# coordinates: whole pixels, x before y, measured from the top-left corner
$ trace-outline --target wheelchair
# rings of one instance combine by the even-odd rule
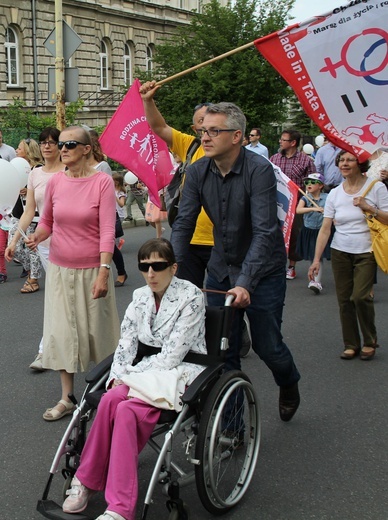
[[[180,488],[195,481],[198,495],[205,509],[213,515],[222,515],[238,504],[246,492],[252,479],[259,453],[261,426],[259,405],[255,390],[247,375],[237,370],[225,371],[223,357],[228,347],[228,340],[233,309],[231,305],[234,296],[228,295],[223,307],[206,307],[206,335],[207,355],[189,353],[184,360],[207,366],[186,390],[182,397],[182,410],[178,413],[174,411],[162,410],[159,420],[147,444],[158,454],[147,490],[141,515],[141,520],[146,520],[155,488],[160,485],[166,497],[166,519],[171,520],[189,520],[188,508],[180,496]],[[92,520],[84,513],[69,514],[62,511],[62,507],[48,497],[55,473],[59,472],[60,463],[64,458],[64,466],[61,471],[63,478],[63,500],[79,465],[82,451],[92,419],[103,394],[113,358],[113,353],[86,375],[86,386],[80,404],[71,396],[77,406],[54,457],[42,498],[38,500],[37,509],[44,517],[54,520]],[[185,463],[189,469],[172,459],[175,446],[183,446]],[[151,355],[153,347],[138,345],[142,355]]]

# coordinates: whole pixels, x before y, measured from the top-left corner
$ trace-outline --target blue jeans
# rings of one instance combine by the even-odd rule
[[[249,320],[251,331],[253,349],[266,364],[272,372],[276,383],[280,386],[290,386],[299,381],[300,375],[294,363],[292,355],[286,344],[284,343],[281,331],[282,316],[286,289],[286,280],[284,268],[275,273],[261,279],[253,294],[250,295],[251,299],[250,305],[244,309],[235,309],[229,342],[229,348],[226,355],[226,370],[240,369],[241,365],[239,353],[242,339],[242,327],[244,312],[245,311]],[[210,273],[207,280],[207,289],[226,291],[232,288],[229,278],[225,278],[220,284]],[[208,305],[220,306],[224,305],[224,295],[207,293]]]

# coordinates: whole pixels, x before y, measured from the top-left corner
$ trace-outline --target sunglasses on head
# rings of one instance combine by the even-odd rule
[[[311,184],[321,184],[321,182],[317,180],[306,180],[305,182],[304,180],[304,185],[307,186]]]
[[[172,265],[172,264],[166,261],[158,261],[156,262],[149,262],[151,263],[145,262],[139,262],[138,265],[138,269],[142,272],[148,273],[146,272],[148,272],[150,267],[151,267],[153,271],[158,272],[164,271],[166,269],[170,266]]]
[[[60,141],[58,142],[58,146],[59,150],[63,150],[62,149],[65,145],[68,150],[72,150],[76,148],[79,144],[82,145],[86,146],[86,144],[75,140],[70,140],[68,141]]]

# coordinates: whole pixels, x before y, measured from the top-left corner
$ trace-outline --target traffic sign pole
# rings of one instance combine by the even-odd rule
[[[65,76],[63,50],[63,33],[62,10],[62,0],[55,0],[55,17],[56,21],[55,26],[56,31],[55,46],[56,50],[55,67],[56,102],[56,122],[58,130],[62,130],[66,127],[65,120]]]

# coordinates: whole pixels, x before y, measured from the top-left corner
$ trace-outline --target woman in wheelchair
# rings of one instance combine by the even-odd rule
[[[138,266],[143,275],[147,285],[134,291],[133,300],[127,308],[121,327],[121,336],[114,358],[107,384],[109,391],[104,394],[99,405],[95,419],[81,456],[81,463],[72,481],[72,486],[63,505],[63,511],[67,513],[79,513],[87,507],[89,499],[95,491],[105,490],[107,509],[97,520],[134,520],[138,493],[137,467],[139,454],[150,437],[159,417],[161,408],[180,410],[179,396],[205,367],[182,362],[189,350],[199,353],[206,353],[205,334],[205,306],[202,292],[193,284],[175,277],[177,266],[170,242],[163,238],[148,240],[138,251]],[[140,343],[161,349],[159,353],[144,357],[134,366]]]

